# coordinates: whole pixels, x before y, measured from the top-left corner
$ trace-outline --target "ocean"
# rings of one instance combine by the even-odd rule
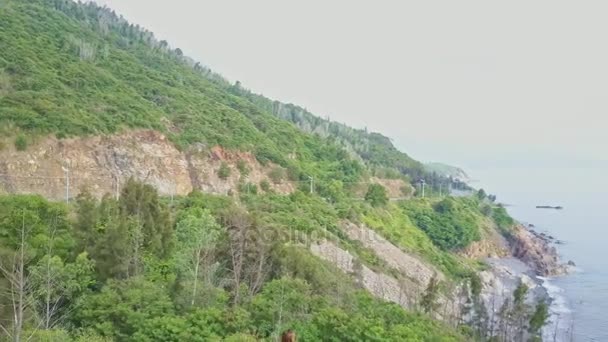
[[[472,184],[476,187],[482,187],[491,194],[496,194],[499,202],[507,204],[509,213],[519,221],[535,225],[535,230],[549,234],[562,243],[556,246],[564,262],[571,260],[576,263],[576,272],[566,276],[544,279],[544,284],[553,299],[551,307],[551,322],[544,330],[544,341],[608,341],[608,206],[608,166],[599,167],[526,167],[480,168],[467,170],[471,176],[478,181]],[[536,209],[537,205],[563,206],[564,210]]]

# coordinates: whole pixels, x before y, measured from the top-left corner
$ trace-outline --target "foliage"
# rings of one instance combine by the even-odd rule
[[[129,23],[109,9],[69,0],[7,0],[0,10],[0,35],[4,48],[0,50],[0,123],[11,132],[20,132],[14,141],[35,141],[35,136],[53,134],[59,138],[114,133],[130,129],[153,129],[164,133],[179,149],[201,144],[254,153],[257,160],[271,169],[268,176],[276,184],[288,178],[303,189],[287,196],[271,193],[269,183],[259,185],[266,192],[260,195],[245,182],[249,169],[244,161],[236,161],[242,182],[239,197],[217,196],[194,192],[169,207],[153,187],[131,179],[124,186],[118,199],[108,196],[99,200],[85,191],[70,206],[47,201],[37,196],[0,196],[0,250],[3,262],[24,251],[24,268],[31,280],[26,297],[35,301],[24,313],[24,331],[35,330],[48,304],[57,304],[50,324],[41,324],[40,338],[82,341],[184,341],[276,339],[281,331],[293,328],[302,340],[373,340],[454,341],[463,340],[452,328],[359,291],[354,278],[311,254],[306,245],[330,237],[370,267],[385,267],[375,254],[350,240],[340,228],[342,219],[361,220],[405,250],[423,257],[451,277],[465,277],[470,269],[447,250],[463,247],[476,238],[477,213],[465,199],[436,204],[422,200],[396,205],[389,203],[384,187],[372,185],[365,198],[371,205],[353,200],[352,185],[373,174],[390,178],[426,180],[431,189],[448,185],[449,179],[424,170],[422,165],[396,149],[387,137],[318,118],[299,107],[275,102],[230,83],[138,26]],[[11,322],[12,312],[6,296],[0,296],[0,322]],[[230,177],[230,168],[224,161],[217,172],[221,179]],[[0,278],[0,291],[11,290],[5,275]],[[315,181],[314,194],[308,191],[309,177]],[[52,275],[56,286],[45,286]]]
[[[227,163],[226,162],[222,162],[218,170],[218,177],[225,180],[226,179],[230,176],[231,172],[231,170]]]
[[[17,151],[24,151],[27,149],[28,143],[26,138],[22,133],[15,138],[15,140],[14,144]]]
[[[85,192],[79,195],[70,213],[63,204],[50,203],[37,196],[0,196],[0,232],[7,232],[24,219],[32,236],[28,239],[34,262],[28,264],[35,296],[43,317],[46,297],[60,306],[58,326],[52,324],[37,332],[35,336],[64,341],[185,341],[272,339],[287,329],[294,329],[300,339],[322,340],[330,336],[336,340],[360,339],[401,340],[406,337],[452,341],[461,340],[458,334],[450,328],[360,292],[350,276],[312,255],[308,249],[294,246],[290,236],[275,233],[294,229],[304,232],[340,232],[336,228],[339,218],[333,207],[317,196],[298,192],[287,197],[273,194],[242,197],[241,207],[227,197],[194,193],[180,201],[169,217],[168,250],[159,254],[157,241],[162,241],[165,208],[152,190],[132,180],[118,200],[108,197],[98,200]],[[11,233],[0,236],[0,248],[16,248],[17,241]],[[53,275],[54,287],[44,287],[48,275]],[[53,241],[46,235],[49,227],[55,227]],[[133,245],[133,226],[141,235]],[[158,226],[143,228],[158,218]],[[53,245],[54,256],[46,254]],[[238,272],[242,275],[238,280],[233,275]],[[0,291],[4,285],[0,276]]]
[[[487,198],[487,194],[484,189],[479,189],[476,195],[478,199],[482,201],[486,199]]]
[[[459,278],[465,276],[469,273],[468,266],[464,264],[464,261],[450,253],[439,248],[425,232],[418,228],[410,217],[406,215],[407,211],[402,206],[414,204],[409,202],[398,205],[389,204],[386,208],[378,208],[366,212],[361,220],[367,225],[380,233],[395,245],[400,247],[409,252],[420,256],[436,266],[442,271],[451,276]]]
[[[454,198],[448,197],[434,204],[424,199],[404,202],[403,207],[408,216],[412,219],[415,224],[426,233],[437,246],[445,250],[451,250],[463,248],[467,246],[472,242],[480,239],[480,215],[477,202],[473,200],[464,198]]]
[[[279,167],[274,167],[268,174],[269,177],[274,184],[278,184],[282,182],[285,177],[285,171],[283,168]]]
[[[437,300],[439,293],[439,283],[438,279],[434,275],[430,280],[425,291],[422,296],[420,304],[424,312],[428,314],[432,314],[437,308]]]
[[[540,337],[539,335],[541,331],[542,327],[546,325],[550,316],[548,309],[548,305],[543,300],[537,304],[533,313],[530,318],[529,323],[529,332],[535,335]]]
[[[260,189],[265,192],[267,192],[271,191],[271,187],[269,182],[267,182],[269,181],[265,179],[261,181],[259,185],[260,185]]]
[[[243,177],[247,177],[249,174],[250,170],[245,160],[241,159],[239,159],[236,165],[237,169],[241,175]]]
[[[365,200],[375,207],[386,205],[388,202],[388,196],[386,190],[382,185],[378,184],[371,184],[368,189],[365,196]]]
[[[494,221],[503,233],[508,233],[511,229],[515,223],[515,220],[507,213],[506,209],[502,206],[498,206],[493,208],[492,217]]]

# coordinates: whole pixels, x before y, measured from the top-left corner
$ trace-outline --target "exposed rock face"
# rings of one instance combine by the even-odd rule
[[[374,251],[377,256],[384,261],[391,267],[401,272],[403,275],[419,284],[421,286],[426,286],[434,275],[441,281],[445,277],[436,269],[424,263],[414,256],[406,253],[385,239],[374,231],[368,228],[356,225],[350,222],[343,223],[343,229],[350,239],[361,242],[363,246]]]
[[[471,259],[484,259],[490,257],[505,257],[510,256],[510,250],[508,242],[505,239],[497,230],[497,229],[490,224],[483,227],[481,240],[473,242],[458,254]]]
[[[405,252],[369,228],[356,225],[350,222],[343,222],[342,228],[351,240],[357,241],[372,251],[396,273],[387,274],[373,270],[364,265],[351,254],[334,243],[326,240],[311,246],[311,251],[316,255],[332,263],[346,273],[353,274],[362,287],[366,289],[375,296],[393,302],[410,309],[416,309],[419,301],[433,276],[440,280],[446,280],[445,276],[433,267],[414,256]],[[461,289],[458,287],[451,289],[446,288],[444,292],[437,297],[437,311],[433,314],[437,319],[450,320],[457,316],[464,298],[460,297]]]
[[[561,263],[559,259],[559,255],[555,247],[551,245],[549,239],[545,238],[540,235],[521,226],[516,226],[510,240],[511,252],[513,256],[521,260],[531,267],[538,275],[545,276],[551,276],[567,274],[569,271],[569,266]]]
[[[372,295],[398,304],[405,307],[413,307],[419,295],[418,291],[414,291],[413,287],[401,286],[398,280],[385,274],[373,271],[366,266],[359,263],[352,254],[333,243],[328,241],[323,241],[318,244],[312,244],[311,251],[317,256],[332,263],[346,273],[353,273],[359,281],[361,286],[368,290]]]
[[[85,185],[94,195],[101,196],[107,193],[114,194],[127,179],[133,177],[155,186],[162,195],[184,195],[196,189],[212,193],[225,194],[231,191],[236,191],[241,177],[236,165],[239,160],[244,160],[250,171],[245,181],[256,184],[268,178],[267,174],[275,165],[261,166],[250,153],[226,151],[218,146],[208,149],[203,146],[195,146],[184,152],[179,150],[159,132],[147,130],[139,130],[116,135],[68,139],[59,140],[53,137],[48,137],[31,146],[25,151],[17,151],[10,145],[0,151],[0,193],[36,193],[52,199],[64,199],[66,195],[66,174],[65,169],[69,169],[70,197],[75,196]],[[294,185],[286,181],[280,184],[270,183],[272,188],[279,193],[288,193],[294,190]],[[223,161],[231,168],[230,176],[221,180],[217,172]]]

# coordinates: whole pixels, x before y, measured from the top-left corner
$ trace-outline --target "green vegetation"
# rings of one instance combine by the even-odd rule
[[[218,170],[218,177],[225,180],[226,179],[230,176],[231,172],[231,170],[227,163],[226,162],[222,162]]]
[[[21,134],[17,136],[14,143],[15,147],[18,151],[23,151],[27,149],[27,145],[28,145],[26,137],[23,135]]]
[[[512,217],[509,215],[504,207],[499,205],[493,209],[493,213],[492,215],[493,219],[496,223],[503,233],[508,233],[515,223]]]
[[[473,199],[463,198],[451,198],[449,197],[435,203],[422,199],[414,201],[403,202],[403,207],[407,214],[419,228],[425,232],[437,246],[445,250],[451,250],[463,248],[467,246],[472,242],[480,239],[480,233],[479,228],[481,224],[479,208],[479,203]]]
[[[68,0],[8,0],[0,9],[0,31],[4,48],[0,49],[0,73],[3,84],[0,100],[0,126],[9,126],[28,135],[51,134],[61,137],[112,133],[131,128],[148,128],[163,132],[179,147],[186,149],[195,143],[253,152],[260,163],[273,162],[290,170],[290,176],[297,180],[305,174],[316,178],[320,192],[330,180],[359,181],[363,167],[334,141],[305,133],[292,124],[259,108],[247,98],[229,91],[216,75],[168,47],[167,43],[157,41],[152,34],[121,19],[110,10],[99,8],[93,3],[81,4]]]
[[[154,187],[129,179],[117,200],[110,195],[98,200],[85,190],[70,205],[49,202],[37,196],[0,196],[0,324],[2,337],[10,336],[12,340],[69,341],[242,341],[255,340],[272,341],[288,327],[297,331],[300,340],[361,341],[464,341],[454,329],[431,319],[442,285],[434,278],[422,299],[423,312],[408,312],[399,306],[379,300],[362,290],[354,274],[346,274],[311,254],[307,246],[326,237],[355,256],[358,264],[393,276],[393,270],[371,250],[349,238],[340,227],[345,220],[368,225],[404,251],[417,255],[448,276],[447,283],[471,279],[472,291],[478,294],[474,265],[453,253],[479,239],[482,222],[492,219],[505,232],[515,223],[501,206],[493,207],[494,197],[436,198],[448,188],[468,189],[466,185],[426,170],[423,165],[396,149],[387,137],[322,119],[297,106],[273,101],[228,82],[146,31],[125,21],[110,10],[67,0],[0,0],[0,128],[17,150],[25,150],[37,136],[54,135],[59,139],[75,136],[109,134],[136,128],[162,131],[179,148],[187,151],[193,144],[250,152],[271,171],[259,185],[248,182],[249,167],[243,159],[235,164],[240,176],[238,194],[215,196],[198,192],[171,201],[160,197]],[[372,176],[416,182],[425,179],[429,197],[394,203],[389,202],[386,189],[375,183],[368,188],[364,201],[358,201],[357,184],[366,183]],[[270,185],[290,180],[299,189],[288,195],[275,194]],[[231,167],[223,161],[216,173],[221,180],[231,177]],[[544,320],[541,306],[529,328],[531,332]]]
[[[247,177],[249,174],[250,170],[245,160],[241,159],[239,159],[236,165],[237,169],[242,177]]]
[[[333,179],[352,182],[361,178],[361,161],[373,168],[388,170],[396,176],[414,180],[425,178],[430,187],[446,186],[447,178],[426,171],[421,164],[395,148],[387,137],[322,119],[297,106],[276,102],[242,88],[239,83],[230,84],[207,68],[184,56],[179,49],[171,49],[166,41],[157,41],[151,32],[129,23],[110,10],[98,7],[94,3],[78,4],[69,0],[5,0],[6,4],[0,8],[0,30],[5,48],[0,49],[0,122],[30,134],[53,134],[59,137],[112,133],[131,128],[147,128],[162,131],[179,147],[186,148],[195,142],[252,152],[261,163],[271,161],[286,168],[292,181],[305,174],[318,180],[320,189]],[[353,156],[345,151],[354,151]]]
[[[269,192],[271,189],[269,181],[265,179],[260,182],[260,189],[264,191],[265,192]]]
[[[338,213],[318,197],[300,193],[289,196],[268,195],[264,196],[244,195],[241,207],[228,197],[194,193],[169,207],[152,187],[131,180],[125,185],[118,200],[108,196],[98,201],[84,191],[70,207],[47,201],[37,196],[0,196],[0,250],[2,254],[0,282],[0,322],[11,336],[34,336],[34,340],[65,341],[143,341],[274,340],[284,329],[295,329],[300,340],[418,340],[463,341],[458,333],[422,314],[406,312],[399,306],[381,301],[358,289],[353,278],[314,256],[306,249],[292,245],[295,237],[285,235],[291,229],[302,232],[337,232]],[[9,305],[10,298],[17,298],[15,305]]]
[[[365,196],[365,200],[375,207],[386,205],[388,202],[388,196],[386,190],[382,185],[376,184],[371,184],[369,187]]]
[[[283,168],[279,167],[274,167],[269,173],[268,175],[271,180],[274,184],[279,184],[284,180],[285,176],[285,171]]]
[[[362,218],[363,223],[377,231],[394,244],[409,252],[420,256],[434,265],[446,274],[455,278],[462,278],[467,276],[470,272],[470,268],[463,260],[452,254],[437,247],[425,232],[416,226],[411,219],[399,205],[389,204],[386,208],[382,208],[367,210]]]

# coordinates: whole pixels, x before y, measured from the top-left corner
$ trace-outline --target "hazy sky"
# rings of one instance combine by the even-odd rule
[[[135,22],[155,32],[157,36],[233,81],[239,80],[247,87],[272,98],[301,105],[318,115],[329,116],[334,120],[380,132],[393,138],[398,147],[423,161],[438,160],[465,166],[525,162],[541,157],[545,163],[558,163],[573,160],[606,162],[608,97],[608,1],[326,1],[252,0],[232,1],[179,0],[165,1],[135,0],[98,0]]]

